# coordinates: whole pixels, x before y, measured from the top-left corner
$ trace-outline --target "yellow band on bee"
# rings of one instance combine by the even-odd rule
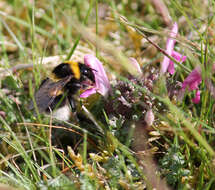
[[[80,71],[79,64],[77,62],[71,61],[68,61],[64,62],[69,64],[71,69],[73,73],[75,78],[78,79],[80,79],[81,73],[80,75]]]

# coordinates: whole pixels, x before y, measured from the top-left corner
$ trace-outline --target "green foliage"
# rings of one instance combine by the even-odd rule
[[[160,161],[160,165],[162,170],[162,172],[166,178],[168,183],[171,185],[174,185],[172,186],[177,187],[178,184],[180,184],[183,177],[188,177],[191,173],[189,169],[186,169],[188,163],[187,163],[184,155],[180,152],[180,148],[175,146],[172,146],[172,147],[168,149],[168,151],[165,155]]]
[[[215,5],[214,1],[197,0],[193,1],[154,1],[74,0],[31,1],[25,0],[0,0],[0,137],[0,183],[7,184],[18,189],[42,189],[46,190],[53,189],[127,189],[167,189],[166,181],[172,189],[215,189],[214,136],[214,100],[215,94],[213,65],[215,61],[214,38],[214,17]],[[59,121],[52,117],[34,110],[28,110],[28,106],[41,82],[50,72],[56,64],[67,59],[83,60],[84,54],[94,54],[103,62],[111,83],[112,90],[107,98],[96,94],[85,100],[76,97],[78,110],[68,122]],[[163,54],[169,34],[169,30],[173,22],[178,22],[179,32],[176,38],[175,50],[187,56],[186,62],[180,63],[174,62],[176,72],[172,75],[168,74],[161,76],[159,66],[163,59]],[[197,65],[201,67],[202,82],[199,86],[201,93],[201,100],[198,105],[192,102],[195,92],[185,91],[181,97],[181,83]],[[133,76],[132,72],[133,66],[129,66],[129,57],[135,57],[140,65],[143,75],[138,77]],[[145,117],[146,113],[150,108],[154,112],[155,119],[152,126],[148,126]],[[73,156],[67,149],[68,145],[73,148]]]

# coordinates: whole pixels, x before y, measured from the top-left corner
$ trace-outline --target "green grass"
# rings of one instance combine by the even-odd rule
[[[215,189],[214,141],[214,91],[206,84],[206,79],[210,79],[214,84],[214,76],[212,72],[212,65],[215,61],[214,50],[214,14],[215,9],[213,1],[164,1],[171,17],[179,26],[179,33],[176,38],[175,50],[187,56],[186,62],[179,64],[170,56],[170,60],[175,61],[176,71],[174,75],[159,76],[159,65],[162,61],[169,29],[151,1],[130,1],[67,0],[37,1],[17,0],[11,1],[3,0],[0,4],[0,150],[0,189],[3,184],[19,189],[124,189],[128,190],[133,189]],[[74,118],[67,122],[57,120],[51,116],[40,113],[37,109],[33,111],[28,111],[28,104],[32,99],[42,80],[49,75],[54,66],[66,59],[82,60],[86,52],[93,52],[104,64],[110,80],[112,89],[111,94],[105,98],[100,95],[93,95],[87,99],[78,99],[78,110],[84,117],[78,121]],[[201,100],[199,104],[192,103],[194,92],[186,92],[183,100],[176,99],[180,89],[176,83],[182,82],[196,66],[200,66],[202,70],[202,82],[199,86],[201,91]],[[139,77],[129,62],[129,57],[135,57],[141,65],[144,76]],[[151,127],[147,125],[144,119],[146,112],[151,107],[156,119]],[[171,86],[177,93],[170,97]],[[14,65],[18,69],[13,73]],[[156,76],[153,82],[151,76]]]

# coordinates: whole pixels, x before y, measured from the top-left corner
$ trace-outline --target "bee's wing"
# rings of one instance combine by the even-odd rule
[[[72,77],[73,76],[68,76],[56,82],[55,82],[49,78],[46,78],[41,84],[38,90],[35,94],[35,99],[39,112],[43,112],[44,111],[49,107],[56,97],[56,96],[60,95],[62,91],[61,91],[64,86],[69,82]],[[34,107],[33,101],[31,101],[29,105],[29,108],[31,111]]]

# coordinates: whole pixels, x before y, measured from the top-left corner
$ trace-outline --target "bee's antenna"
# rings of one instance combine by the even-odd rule
[[[96,72],[98,72],[98,71],[94,69],[90,69]]]

